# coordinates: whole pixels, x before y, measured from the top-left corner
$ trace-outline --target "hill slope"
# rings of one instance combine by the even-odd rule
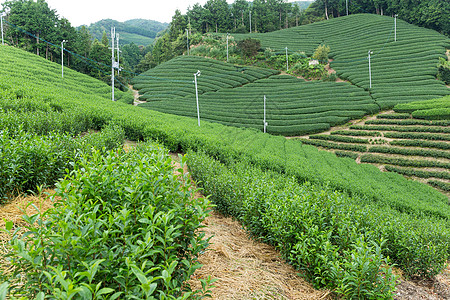
[[[397,20],[397,40],[395,42],[394,19],[390,17],[371,14],[357,14],[264,34],[252,34],[234,35],[237,40],[249,37],[260,39],[263,47],[279,50],[287,47],[292,51],[303,51],[310,55],[318,45],[323,44],[330,46],[332,61],[331,66],[341,78],[346,79],[370,92],[373,97],[382,109],[390,108],[399,103],[437,98],[450,94],[450,90],[440,81],[436,80],[438,57],[445,57],[445,49],[450,47],[450,39],[432,30],[421,28],[407,23],[401,20]],[[372,88],[369,87],[368,50],[374,51],[371,57],[372,77]]]
[[[109,35],[112,26],[116,27],[116,31],[120,36],[120,45],[132,43],[145,46],[152,44],[155,38],[159,32],[165,30],[169,24],[157,22],[157,21],[141,19],[134,19],[123,22],[121,22],[109,19],[105,19],[87,26],[87,28],[94,38],[101,40],[104,31]]]

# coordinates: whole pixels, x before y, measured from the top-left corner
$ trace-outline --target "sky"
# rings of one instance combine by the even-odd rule
[[[59,16],[68,19],[72,26],[89,25],[103,19],[113,19],[122,22],[131,19],[139,18],[152,20],[169,23],[177,8],[184,14],[189,6],[193,6],[196,3],[205,4],[208,0],[115,0],[46,0],[50,7],[56,10]],[[230,4],[234,2],[233,0],[226,0]],[[1,4],[6,0],[0,0]]]

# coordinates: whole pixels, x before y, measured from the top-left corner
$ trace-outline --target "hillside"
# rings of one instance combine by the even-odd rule
[[[222,62],[182,56],[150,70],[134,79],[135,87],[140,90],[142,99],[150,101],[141,107],[163,112],[192,117],[197,117],[196,107],[193,101],[194,90],[191,82],[195,70],[206,71],[204,76],[198,79],[199,86],[201,119],[241,127],[251,127],[263,131],[263,98],[265,94],[268,98],[266,115],[268,133],[284,135],[302,135],[308,133],[324,131],[335,125],[343,124],[350,120],[390,108],[397,104],[449,95],[450,91],[443,82],[436,80],[438,58],[444,55],[446,47],[449,47],[450,39],[433,31],[421,28],[399,21],[397,28],[397,42],[393,40],[393,19],[385,16],[361,14],[344,17],[270,33],[258,34],[234,35],[237,40],[251,37],[261,39],[262,47],[279,50],[287,46],[291,51],[302,51],[311,55],[319,44],[328,44],[331,48],[331,65],[341,78],[345,79],[350,83],[313,81],[309,82],[291,77],[269,77],[264,80],[245,80],[237,85],[229,85],[225,83],[238,73],[229,70],[244,70],[249,67],[229,65],[228,71],[224,71]],[[367,51],[374,50],[371,59],[372,88],[369,87],[369,79]],[[204,66],[207,60],[211,66]],[[335,33],[332,28],[340,28]],[[409,51],[403,50],[409,45]]]
[[[41,288],[56,292],[64,288],[62,283],[48,283],[56,273],[64,273],[73,286],[100,286],[107,276],[105,294],[116,292],[122,285],[121,277],[130,276],[124,293],[143,293],[137,279],[144,281],[146,272],[156,282],[147,295],[182,287],[184,279],[189,278],[197,266],[186,260],[186,256],[195,257],[207,243],[201,237],[194,235],[210,204],[207,200],[195,203],[189,186],[182,186],[190,177],[179,180],[174,176],[171,161],[166,158],[167,150],[187,153],[187,162],[192,174],[219,210],[236,217],[258,239],[276,245],[284,258],[318,288],[327,287],[347,299],[356,292],[362,299],[373,293],[380,293],[389,299],[395,287],[396,277],[389,266],[394,263],[407,277],[432,278],[444,269],[450,254],[450,210],[447,197],[422,183],[408,180],[397,174],[383,173],[372,165],[358,165],[354,160],[341,158],[297,141],[262,133],[253,129],[243,129],[204,121],[199,128],[195,119],[156,112],[109,100],[107,86],[70,70],[64,80],[59,77],[59,65],[18,49],[0,45],[0,116],[1,142],[8,146],[9,153],[0,153],[2,189],[6,195],[15,191],[13,183],[23,188],[22,179],[53,186],[55,176],[48,176],[49,161],[53,163],[56,175],[64,173],[66,164],[75,171],[59,180],[57,194],[63,201],[53,213],[45,215],[47,225],[39,227],[40,239],[31,234],[15,240],[16,248],[10,247],[14,273],[0,274],[2,280],[17,282],[19,273],[28,272],[27,285],[15,285],[23,294],[39,292]],[[122,133],[128,140],[154,140],[165,147],[143,145],[129,155],[120,150],[107,152],[86,146],[87,155],[77,155],[74,138],[92,129],[102,129],[101,134]],[[85,270],[87,265],[96,267],[94,279],[76,275]],[[343,278],[351,272],[356,272],[358,282],[350,287]],[[163,278],[172,275],[182,279],[164,286]],[[98,143],[101,149],[103,139],[94,134],[89,143]],[[31,226],[39,226],[40,215],[28,219]],[[153,267],[167,261],[166,256],[171,258],[170,266]],[[45,255],[47,248],[55,251],[50,258]],[[123,243],[124,231],[131,240]],[[43,270],[48,270],[49,276],[40,277]],[[165,246],[175,240],[176,248]],[[68,244],[67,239],[78,242]],[[103,238],[109,229],[110,236]]]
[[[109,34],[112,26],[116,26],[116,32],[121,36],[119,41],[121,45],[132,43],[145,46],[152,44],[158,33],[164,30],[168,27],[168,23],[163,23],[151,20],[139,19],[134,19],[123,22],[121,22],[109,19],[105,19],[92,24],[86,27],[94,38],[101,40],[104,31],[107,33],[109,39]]]
[[[436,80],[438,57],[445,57],[446,48],[450,48],[450,39],[432,30],[421,28],[397,19],[397,41],[395,41],[394,18],[370,14],[357,14],[269,33],[234,35],[235,39],[239,40],[249,37],[260,39],[262,47],[281,50],[287,47],[292,51],[303,51],[309,55],[321,44],[327,44],[331,49],[332,67],[340,78],[345,79],[369,92],[382,109],[390,108],[399,103],[437,98],[450,94],[444,83]],[[371,56],[372,78],[372,88],[369,87],[368,54],[369,49],[374,52]]]

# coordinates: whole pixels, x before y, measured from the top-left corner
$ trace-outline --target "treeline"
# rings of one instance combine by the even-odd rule
[[[254,0],[252,3],[244,0],[236,0],[233,4],[229,5],[226,0],[209,0],[202,6],[198,3],[188,9],[187,13],[184,17],[186,25],[192,29],[202,33],[211,32],[234,32],[238,33],[257,32],[267,32],[299,25],[302,23],[303,17],[299,3],[289,3],[285,0]]]
[[[347,15],[347,3],[349,14],[364,13],[368,13],[393,16],[397,13],[399,18],[415,25],[432,29],[450,37],[450,2],[441,0],[370,0],[317,0],[308,7],[305,13],[305,17],[309,20],[320,20],[343,16]]]
[[[101,40],[94,38],[86,27],[82,26],[78,31],[66,18],[59,18],[56,10],[50,9],[45,0],[11,0],[3,3],[3,11],[7,12],[4,23],[5,29],[5,43],[29,51],[54,62],[61,63],[61,42],[65,39],[64,48],[64,65],[80,72],[109,83],[111,71],[111,42],[108,38],[108,34],[104,31]],[[123,84],[128,78],[132,76],[134,72],[139,73],[145,71],[139,63],[144,58],[145,54],[151,51],[152,46],[140,47],[134,44],[121,46],[120,66],[129,72],[122,72],[116,75]],[[124,89],[122,85],[117,82],[115,87]]]

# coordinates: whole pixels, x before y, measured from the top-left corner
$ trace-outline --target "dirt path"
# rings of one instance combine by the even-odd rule
[[[139,96],[140,96],[137,90],[133,89],[133,86],[131,85],[129,85],[130,90],[132,90],[133,91],[134,99],[133,105],[136,106],[143,103],[146,103],[146,101],[143,101],[139,100]]]
[[[281,254],[271,246],[251,239],[242,227],[237,221],[213,211],[202,223],[207,226],[203,229],[207,237],[212,237],[207,251],[199,257],[199,261],[203,266],[196,271],[190,283],[193,288],[201,288],[199,279],[210,277],[217,279],[212,290],[212,299],[230,300],[263,299],[330,299],[330,292],[326,290],[322,291],[316,290],[307,282],[297,275],[297,271],[281,259]],[[174,162],[174,170],[180,169],[178,154],[172,153],[171,155]],[[204,197],[200,193],[195,197]],[[183,171],[187,173],[187,165]]]

